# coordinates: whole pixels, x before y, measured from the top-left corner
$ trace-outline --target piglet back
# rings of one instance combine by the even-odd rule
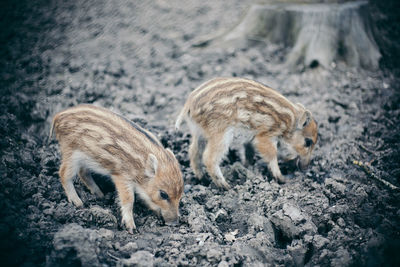
[[[132,168],[143,169],[146,159],[144,156],[155,150],[159,151],[163,149],[161,144],[154,135],[138,125],[119,115],[108,110],[90,105],[80,105],[75,107],[70,108],[55,115],[53,121],[51,133],[54,131],[62,149],[68,153],[68,150],[81,150],[99,161],[104,168],[108,169],[112,172]]]

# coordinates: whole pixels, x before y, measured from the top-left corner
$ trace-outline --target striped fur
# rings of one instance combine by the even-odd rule
[[[77,174],[92,192],[101,198],[103,194],[90,176],[91,171],[111,176],[118,192],[121,208],[123,223],[131,233],[135,227],[132,211],[135,191],[143,199],[148,206],[162,216],[167,223],[178,221],[178,209],[183,187],[183,180],[179,165],[173,153],[169,149],[164,149],[162,145],[153,134],[123,117],[105,109],[89,105],[79,105],[58,113],[54,117],[50,132],[50,137],[55,132],[56,137],[59,142],[62,156],[62,162],[59,175],[69,201],[80,207],[83,203],[76,192],[73,183],[73,179]],[[169,195],[169,200],[162,199],[160,195],[160,189]]]
[[[192,134],[192,142],[189,150],[191,166],[197,176],[201,178],[203,174],[201,164],[204,163],[208,172],[215,183],[221,187],[230,188],[225,180],[219,167],[219,163],[222,157],[227,150],[236,132],[247,132],[248,139],[257,149],[268,164],[272,174],[280,183],[285,181],[277,163],[277,142],[282,143],[288,153],[287,157],[291,159],[298,157],[299,162],[302,167],[307,166],[310,160],[311,153],[317,140],[317,126],[309,111],[300,104],[294,104],[276,91],[255,81],[239,78],[216,78],[202,84],[191,93],[176,121],[175,127],[178,129],[183,120],[187,121]],[[199,141],[202,137],[208,141],[204,151],[200,151]],[[312,146],[306,147],[305,143],[306,138],[312,140]]]

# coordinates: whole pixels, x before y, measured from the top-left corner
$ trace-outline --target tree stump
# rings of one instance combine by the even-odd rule
[[[283,45],[290,48],[286,58],[286,63],[291,66],[302,64],[309,67],[316,67],[320,65],[328,68],[334,61],[343,61],[349,66],[374,70],[378,68],[381,55],[373,37],[372,33],[367,1],[349,1],[340,3],[336,2],[322,3],[318,0],[303,2],[293,1],[284,1],[253,4],[241,22],[230,31],[218,37],[203,43],[205,45],[216,43],[224,44],[247,40],[260,40]]]

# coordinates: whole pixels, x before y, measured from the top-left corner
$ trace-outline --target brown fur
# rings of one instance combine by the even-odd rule
[[[73,187],[72,180],[77,173],[92,193],[100,197],[104,195],[90,176],[90,171],[97,172],[110,175],[116,187],[120,201],[123,222],[131,233],[135,227],[132,212],[134,197],[134,191],[138,193],[148,206],[162,216],[166,222],[177,222],[179,213],[178,208],[183,189],[183,180],[179,165],[172,152],[164,148],[154,135],[124,118],[108,110],[90,105],[81,105],[67,109],[55,115],[52,123],[50,137],[54,131],[59,142],[62,156],[62,163],[60,167],[60,179],[69,200],[77,206],[81,206],[82,202]],[[169,200],[161,199],[160,189],[169,195]]]
[[[312,151],[317,141],[317,125],[310,112],[300,104],[294,104],[273,89],[251,80],[239,78],[216,78],[201,85],[190,94],[176,122],[177,129],[184,118],[188,122],[192,133],[192,141],[189,151],[192,169],[199,178],[203,175],[200,164],[201,158],[214,182],[221,187],[229,187],[221,173],[218,165],[231,140],[231,136],[239,129],[243,129],[249,132],[253,143],[264,159],[268,164],[273,176],[280,182],[284,182],[284,178],[281,173],[277,164],[277,141],[283,142],[292,152],[291,158],[298,155],[300,164],[303,168],[309,163]],[[199,151],[199,138],[205,138],[207,142],[204,152]],[[305,138],[311,139],[313,144],[309,147],[305,147]]]

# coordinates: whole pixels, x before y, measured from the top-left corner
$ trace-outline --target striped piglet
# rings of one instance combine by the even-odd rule
[[[176,122],[176,128],[178,129],[182,121],[186,119],[192,135],[192,141],[189,149],[190,163],[195,174],[199,179],[204,175],[201,164],[205,165],[208,173],[217,186],[227,189],[230,188],[224,177],[219,166],[221,159],[228,149],[235,135],[245,136],[248,140],[245,146],[246,154],[250,154],[251,147],[255,146],[263,158],[268,164],[269,169],[275,179],[283,184],[285,180],[278,165],[278,142],[287,160],[297,159],[298,165],[304,169],[310,162],[311,154],[317,141],[318,130],[317,125],[310,112],[299,103],[294,104],[276,91],[255,81],[239,78],[215,78],[201,85],[190,94]],[[204,153],[201,148],[203,138],[206,142]]]
[[[178,209],[183,189],[183,180],[179,165],[173,153],[168,149],[164,149],[162,145],[153,134],[121,116],[105,109],[89,105],[80,105],[60,112],[54,116],[50,133],[51,138],[53,129],[59,142],[62,156],[62,162],[59,173],[62,185],[69,201],[79,207],[83,204],[73,185],[73,179],[77,174],[93,194],[102,198],[103,194],[90,175],[90,171],[111,176],[119,197],[122,216],[122,222],[130,233],[136,228],[133,217],[134,192],[138,194],[148,206],[164,219],[166,223],[177,224],[179,213]]]

